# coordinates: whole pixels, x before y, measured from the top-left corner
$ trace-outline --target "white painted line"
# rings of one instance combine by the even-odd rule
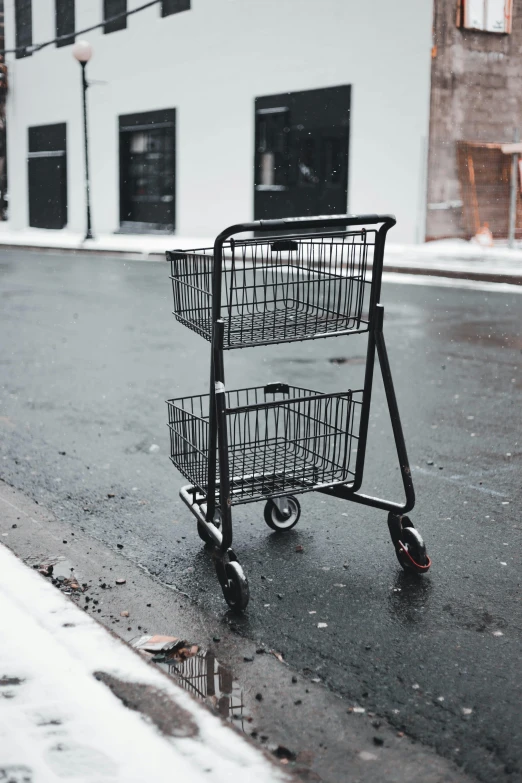
[[[486,291],[493,293],[499,293],[522,294],[522,286],[506,283],[471,280],[433,275],[428,275],[387,272],[383,272],[383,281],[389,283],[424,286],[458,288],[462,289]]]

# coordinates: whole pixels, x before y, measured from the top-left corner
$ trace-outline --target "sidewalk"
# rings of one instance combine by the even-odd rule
[[[120,254],[145,258],[152,257],[163,258],[166,250],[211,247],[215,238],[188,238],[170,234],[106,234],[98,235],[92,240],[85,240],[83,234],[71,232],[66,229],[60,230],[51,230],[31,228],[17,231],[10,229],[8,224],[0,222],[0,248],[74,251],[103,254]]]
[[[7,549],[0,545],[0,601],[2,620],[0,627],[0,780],[30,783],[49,783],[73,779],[79,783],[98,783],[102,780],[137,783],[148,780],[226,783],[233,779],[264,783],[293,780],[292,776],[193,699],[155,666],[149,664],[37,573],[29,569]]]
[[[387,242],[385,253],[385,271],[412,274],[490,282],[498,282],[522,286],[522,245],[510,250],[505,243],[499,243],[490,248],[481,246],[471,241],[453,239],[436,241],[417,245],[401,245]]]
[[[454,239],[413,245],[386,243],[385,272],[463,279],[488,282],[498,282],[522,286],[522,244],[511,250],[501,242],[488,249],[464,240]],[[166,250],[205,247],[213,246],[214,238],[193,238],[174,235],[118,234],[99,235],[93,240],[84,241],[83,235],[63,230],[59,231],[28,228],[22,231],[11,230],[7,224],[0,223],[0,248],[52,250],[105,254],[113,254],[142,259],[162,259]]]

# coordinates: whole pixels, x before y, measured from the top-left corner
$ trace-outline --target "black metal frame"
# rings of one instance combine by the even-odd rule
[[[86,76],[86,70],[87,62],[80,61],[81,70],[82,90],[83,120],[84,144],[85,180],[86,216],[86,229],[85,240],[93,239],[91,216],[91,191],[90,180],[89,157],[89,142],[87,116],[87,92],[89,85]]]
[[[196,516],[207,537],[213,541],[223,558],[236,559],[232,550],[231,481],[229,466],[229,446],[227,428],[227,409],[225,389],[224,350],[233,346],[225,343],[225,322],[222,316],[222,285],[225,253],[224,246],[234,235],[245,232],[256,232],[256,236],[285,231],[299,238],[298,231],[317,229],[317,237],[323,236],[325,231],[337,230],[344,232],[355,226],[379,225],[375,239],[367,328],[341,331],[335,334],[369,332],[355,471],[353,478],[329,486],[313,485],[302,491],[316,491],[390,512],[388,520],[393,541],[397,545],[401,529],[401,517],[414,507],[415,495],[383,331],[384,308],[380,303],[384,248],[387,232],[397,222],[392,215],[344,215],[299,219],[258,221],[234,225],[221,233],[214,243],[212,278],[212,327],[208,440],[208,477],[206,494],[193,485],[183,487],[180,494],[185,503]],[[389,410],[405,494],[405,502],[401,504],[360,493],[363,476],[376,352],[379,361]],[[223,585],[225,580],[218,564],[218,574]],[[294,338],[311,339],[329,334]],[[273,241],[281,242],[280,232]],[[175,253],[167,255],[172,262]]]

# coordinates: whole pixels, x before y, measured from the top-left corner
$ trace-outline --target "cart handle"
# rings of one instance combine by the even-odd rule
[[[332,215],[266,220],[261,220],[238,224],[228,227],[217,236],[215,245],[220,244],[233,235],[239,233],[253,231],[269,231],[287,229],[301,229],[331,227],[339,227],[376,224],[381,223],[387,230],[396,224],[396,219],[394,215],[379,215],[375,214],[359,215],[346,215]]]

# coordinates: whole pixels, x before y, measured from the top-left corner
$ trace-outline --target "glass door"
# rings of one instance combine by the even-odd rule
[[[149,115],[133,115],[142,119],[141,123],[120,126],[120,221],[123,229],[147,231],[173,231],[175,226],[175,122],[155,121],[143,122]]]
[[[337,87],[271,96],[256,99],[255,118],[255,176],[254,209],[255,219],[264,219],[346,213],[347,209],[350,86]]]

